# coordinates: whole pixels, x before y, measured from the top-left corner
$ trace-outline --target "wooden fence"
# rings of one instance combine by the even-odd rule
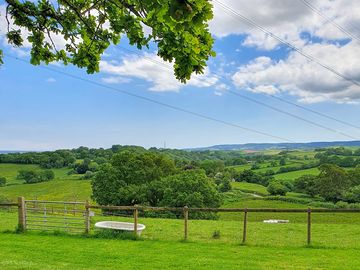
[[[184,225],[183,236],[184,240],[188,240],[189,225],[189,212],[209,212],[216,213],[225,212],[242,213],[244,214],[243,225],[243,233],[242,242],[245,243],[247,237],[248,215],[250,213],[305,213],[307,217],[307,244],[311,244],[311,221],[312,213],[360,213],[360,209],[330,209],[320,208],[310,209],[312,208],[298,209],[258,208],[190,208],[186,206],[184,207],[150,207],[137,205],[131,206],[113,206],[91,205],[89,201],[83,202],[62,202],[31,200],[26,200],[22,197],[18,197],[18,203],[0,203],[0,207],[18,207],[18,227],[21,231],[25,231],[29,229],[34,229],[29,225],[36,225],[28,222],[32,220],[30,218],[29,211],[35,211],[35,213],[42,213],[42,215],[37,217],[42,219],[39,230],[53,230],[61,228],[70,229],[72,228],[70,221],[73,219],[80,220],[76,224],[81,224],[81,232],[88,234],[90,233],[91,215],[91,209],[129,211],[133,213],[134,225],[134,234],[137,235],[138,229],[138,219],[139,211],[169,212],[173,212],[182,214],[184,221]],[[49,213],[49,208],[34,207],[32,208],[26,207],[30,203],[36,205],[45,204],[43,205],[51,204],[68,205],[72,206],[77,205],[83,207],[80,209],[70,208],[72,209],[65,208],[67,215],[61,225],[48,225],[53,222],[49,220],[55,212]],[[73,215],[80,214],[82,218],[72,218],[67,216],[72,213]],[[78,230],[80,227],[76,227]]]

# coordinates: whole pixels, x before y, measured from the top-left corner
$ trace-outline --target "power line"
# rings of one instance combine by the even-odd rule
[[[306,107],[290,101],[279,97],[271,94],[269,94],[270,97],[276,99],[280,101],[297,107],[307,111],[323,117],[337,122],[360,130],[360,126],[355,125],[353,124],[339,119],[328,115],[312,109]]]
[[[337,130],[315,122],[302,117],[274,107],[265,103],[252,98],[246,96],[232,90],[228,90],[228,92],[236,96],[240,97],[249,101],[268,108],[275,111],[286,115],[294,118],[323,129],[346,137],[352,139],[357,139],[357,138],[343,132]],[[270,95],[270,96],[279,100],[298,107],[312,112],[327,118],[340,122],[344,124],[345,122],[326,115],[312,110],[297,104],[282,99],[275,96]],[[146,56],[136,51],[130,50],[121,46],[121,48],[131,53],[135,53],[156,64],[158,64],[170,71],[173,70],[168,66],[167,66],[162,62]],[[214,72],[211,73],[221,78],[225,78],[224,77]],[[356,126],[349,124],[353,127],[357,127]]]
[[[246,127],[230,122],[199,113],[189,110],[176,106],[150,98],[140,95],[124,90],[113,87],[99,83],[95,81],[84,78],[62,71],[58,70],[45,66],[39,66],[39,67],[74,79],[82,81],[110,90],[120,93],[155,104],[178,111],[204,119],[222,124],[236,128],[253,133],[254,133],[282,141],[286,141],[288,142],[295,143],[292,140],[275,135],[269,133]],[[27,61],[13,56],[8,55],[4,55],[4,57],[8,57],[25,63],[29,63]]]
[[[339,24],[337,23],[332,19],[327,16],[318,9],[313,5],[306,0],[300,0],[301,4],[302,3],[308,8],[326,20],[326,22],[328,22],[332,24],[339,30],[345,34],[356,40],[360,41],[360,38],[354,35],[348,30]]]
[[[300,120],[315,126],[326,130],[332,132],[336,133],[349,138],[352,139],[356,139],[354,140],[358,139],[350,135],[334,129],[326,126],[324,125],[319,124],[315,122],[299,116],[288,112],[277,108],[257,100],[241,94],[237,92],[229,90],[229,92],[233,94],[234,95],[241,97],[254,103],[256,103],[263,106],[278,112],[292,117]]]
[[[334,73],[338,76],[353,83],[358,86],[360,86],[359,82],[349,79],[331,68],[330,69],[325,65],[324,65],[311,56],[304,53],[293,45],[284,40],[257,24],[243,15],[239,13],[230,7],[216,0],[212,0],[219,4],[222,9],[226,12],[230,15],[235,15],[241,18],[241,19],[249,24],[258,28],[265,33],[268,34],[282,43],[288,46],[296,51],[305,57]],[[326,118],[351,127],[360,130],[360,127],[350,123],[311,109],[305,107],[274,95],[268,95],[271,97],[280,101],[297,107],[307,111]],[[315,8],[306,0],[300,0],[310,8]],[[360,40],[358,37],[354,36],[350,33],[344,29],[346,33],[350,34],[352,38],[353,37]],[[342,27],[334,22],[333,23],[338,26],[341,31]],[[332,21],[328,17],[327,20]],[[233,13],[231,14],[228,13],[229,11]]]
[[[312,62],[316,63],[320,66],[326,69],[341,78],[352,83],[353,84],[360,87],[360,83],[355,80],[344,75],[333,68],[325,64],[318,60],[314,57],[304,52],[300,49],[278,36],[261,26],[252,20],[241,14],[232,8],[228,6],[217,0],[212,0],[216,3],[227,13],[235,18],[252,26],[257,28],[266,34],[277,40],[281,43],[287,46],[300,54]]]

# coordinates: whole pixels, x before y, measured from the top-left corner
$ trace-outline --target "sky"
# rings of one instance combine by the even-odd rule
[[[6,21],[4,17],[5,6],[4,1],[0,0],[0,45],[5,54],[4,63],[0,68],[0,150],[49,150],[82,146],[107,148],[114,144],[139,145],[148,147],[186,148],[212,145],[263,142],[301,142],[347,140],[360,139],[360,129],[307,111],[303,107],[360,127],[360,60],[360,6],[356,0],[322,0],[310,1],[315,10],[310,9],[303,0],[214,0],[214,18],[208,25],[215,40],[214,49],[218,55],[209,60],[205,74],[193,76],[187,84],[181,84],[174,78],[171,63],[164,62],[156,56],[156,46],[140,51],[130,46],[124,38],[120,45],[109,47],[102,57],[99,74],[88,75],[85,70],[56,63],[45,66],[33,66],[28,63],[29,43],[22,48],[12,48],[5,39]],[[217,120],[217,122],[124,94],[120,91],[125,91]],[[239,16],[245,16],[266,30],[267,34],[241,20]],[[272,37],[270,32],[291,45],[292,49]],[[312,61],[295,51],[294,47],[317,61]],[[282,102],[274,97],[288,101],[299,106]],[[219,3],[232,9],[224,10]],[[55,40],[61,46],[61,38]],[[342,74],[346,79],[340,77],[334,73]]]

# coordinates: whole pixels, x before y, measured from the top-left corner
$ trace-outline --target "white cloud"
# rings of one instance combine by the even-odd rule
[[[56,79],[52,77],[50,77],[46,79],[46,82],[51,83],[57,82],[56,81]]]
[[[101,72],[114,76],[127,77],[131,77],[145,80],[153,84],[152,85],[149,90],[154,91],[178,91],[183,87],[187,85],[198,87],[206,87],[215,86],[218,81],[217,77],[209,74],[211,73],[207,67],[204,74],[198,75],[193,75],[191,79],[185,84],[180,83],[173,74],[173,64],[164,61],[155,54],[145,54],[142,56],[125,56],[121,63],[117,64],[110,61],[100,61],[100,68]]]
[[[318,102],[328,100],[350,103],[360,101],[360,87],[347,80],[344,79],[295,52],[291,52],[286,59],[278,61],[274,61],[267,57],[259,57],[247,64],[240,67],[238,71],[232,77],[234,84],[239,88],[254,92],[272,94],[282,91],[298,96],[301,101],[306,102]],[[307,54],[311,54],[322,62],[335,69],[340,73],[353,80],[360,81],[360,64],[356,55],[360,55],[360,43],[351,42],[346,45],[342,46],[331,44],[310,44],[303,47],[303,51]]]
[[[308,42],[301,34],[307,32],[314,36],[328,40],[349,38],[348,36],[335,27],[331,23],[308,8],[301,1],[297,0],[220,0],[220,2],[255,22],[281,38],[299,47],[303,46]],[[247,35],[243,45],[248,46],[255,46],[261,49],[267,50],[271,50],[277,47],[279,42],[256,28],[240,20],[238,16],[228,11],[224,11],[217,2],[213,2],[214,6],[214,18],[210,23],[210,31],[217,37],[224,37],[233,34],[237,35],[242,34]],[[360,27],[352,27],[360,24],[360,6],[358,1],[354,0],[311,0],[310,3],[322,12],[333,21],[345,27],[355,35],[360,36]]]
[[[122,77],[120,76],[108,76],[110,77],[106,77],[102,78],[102,81],[109,84],[118,84],[127,83],[131,82],[131,79]]]

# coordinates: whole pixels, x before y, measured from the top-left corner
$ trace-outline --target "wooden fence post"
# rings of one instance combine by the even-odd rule
[[[184,221],[184,240],[186,241],[188,238],[188,218],[189,210],[187,206],[186,205],[183,209]]]
[[[134,207],[134,233],[135,237],[137,237],[138,227],[138,206],[136,205],[134,205],[135,209]]]
[[[90,204],[89,200],[86,200],[85,203],[85,234],[89,234],[90,230]]]
[[[247,226],[247,210],[245,207],[244,212],[244,217],[243,232],[243,238],[242,243],[244,244],[246,242]]]
[[[18,197],[18,227],[19,231],[20,231],[24,232],[26,229],[26,216],[25,201],[24,197]]]
[[[307,244],[310,245],[311,241],[311,210],[312,209],[308,208],[307,213]]]

